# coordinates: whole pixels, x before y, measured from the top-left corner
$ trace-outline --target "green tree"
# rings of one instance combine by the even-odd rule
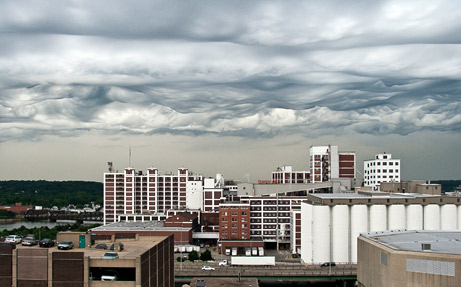
[[[7,218],[14,218],[16,216],[14,212],[7,210],[0,210],[0,218],[4,219]]]
[[[194,250],[195,251],[191,251],[188,255],[189,261],[193,261],[192,262],[199,259],[199,257],[198,252]]]
[[[213,260],[212,259],[211,252],[207,249],[206,251],[202,252],[200,256],[200,260],[205,261]]]

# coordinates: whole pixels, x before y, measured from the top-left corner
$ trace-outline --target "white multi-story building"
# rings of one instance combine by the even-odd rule
[[[201,175],[194,175],[186,168],[179,168],[177,174],[166,174],[160,175],[157,168],[149,168],[146,175],[141,172],[137,172],[132,168],[126,168],[123,173],[111,172],[104,174],[104,224],[116,222],[123,220],[141,221],[154,219],[159,215],[164,215],[169,209],[182,209],[196,207],[202,202],[201,197],[203,192]]]
[[[383,154],[376,154],[374,159],[364,161],[364,185],[372,187],[373,190],[379,190],[380,183],[385,182],[400,182],[401,178],[400,174],[401,172],[400,159],[393,159],[391,154],[381,153]]]

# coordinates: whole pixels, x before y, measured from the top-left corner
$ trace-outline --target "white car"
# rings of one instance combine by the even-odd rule
[[[8,235],[5,240],[5,242],[18,244],[21,243],[22,239],[20,236],[16,235]]]
[[[227,266],[227,262],[228,264],[227,260],[222,260],[224,261],[219,262],[219,266]]]
[[[101,281],[117,281],[119,277],[119,275],[117,271],[113,270],[105,270],[104,272],[103,270],[103,275],[101,277]]]
[[[203,265],[202,270],[208,271],[212,271],[216,269],[210,266],[204,266]]]

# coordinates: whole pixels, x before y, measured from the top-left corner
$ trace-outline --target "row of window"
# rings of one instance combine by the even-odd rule
[[[384,170],[378,169],[375,169],[371,170],[366,170],[367,175],[368,174],[373,173],[395,173],[393,172],[398,173],[399,171],[399,169],[388,169],[390,170],[386,169],[382,169]]]
[[[390,162],[385,161],[385,162],[378,161],[376,162],[371,162],[367,163],[367,167],[374,166],[381,166],[381,165],[385,166],[390,165],[388,166],[393,166],[393,165],[397,166],[399,165],[399,161],[388,161]]]

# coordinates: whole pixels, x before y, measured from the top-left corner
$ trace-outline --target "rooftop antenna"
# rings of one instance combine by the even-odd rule
[[[113,171],[113,162],[109,162],[107,163],[108,165],[108,169],[109,173],[112,173]]]
[[[131,146],[129,146],[129,167],[133,167],[131,165]]]

